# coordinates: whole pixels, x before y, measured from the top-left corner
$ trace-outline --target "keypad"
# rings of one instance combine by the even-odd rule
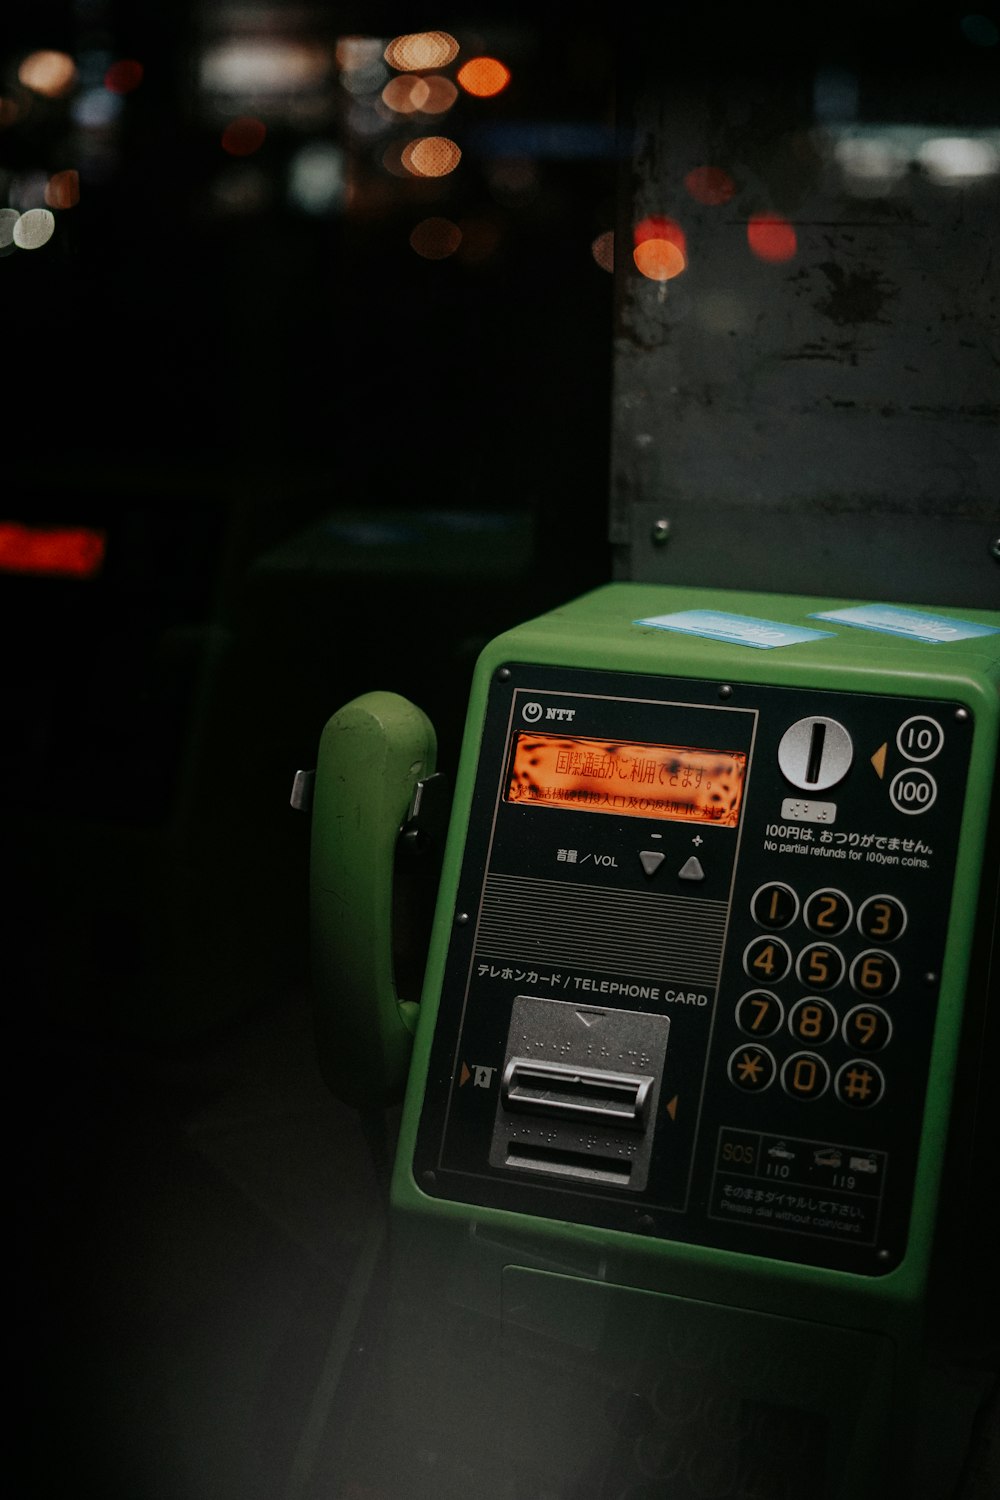
[[[890,1056],[894,1020],[882,1002],[898,992],[904,975],[899,960],[889,949],[907,930],[907,911],[897,896],[877,891],[855,904],[842,890],[826,886],[800,893],[782,881],[759,885],[750,900],[751,917],[762,932],[748,943],[743,954],[743,972],[762,987],[746,990],[737,1001],[734,1020],[749,1043],[732,1052],[728,1065],[729,1082],[745,1093],[763,1092],[776,1078],[787,1097],[808,1102],[830,1094],[846,1109],[861,1110],[877,1106],[886,1094],[887,1074],[871,1055]],[[858,936],[872,945],[858,950]],[[771,1039],[773,1048],[759,1045],[763,1038]]]

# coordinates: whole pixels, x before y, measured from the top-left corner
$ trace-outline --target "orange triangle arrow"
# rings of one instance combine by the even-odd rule
[[[676,1114],[678,1102],[678,1096],[675,1095],[666,1105],[666,1111],[672,1120],[676,1119]]]
[[[871,762],[880,780],[884,778],[887,749],[887,742],[882,744],[871,757]]]
[[[463,1060],[460,1078],[460,1087],[465,1085],[472,1075],[468,1067]]]

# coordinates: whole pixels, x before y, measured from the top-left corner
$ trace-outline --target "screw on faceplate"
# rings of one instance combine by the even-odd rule
[[[654,545],[663,545],[668,541],[671,529],[669,519],[661,518],[654,522],[651,529],[651,540]]]
[[[510,669],[504,667],[499,670],[497,676],[500,681],[505,682],[509,680],[511,675]]]
[[[731,697],[733,693],[733,689],[731,685],[725,684],[719,686],[718,693],[719,699],[727,699]]]
[[[991,554],[996,561],[1000,562],[1000,535],[999,537],[994,538],[990,547]]]

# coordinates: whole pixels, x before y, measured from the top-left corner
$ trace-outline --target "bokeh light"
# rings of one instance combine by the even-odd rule
[[[664,215],[647,215],[635,224],[633,232],[633,242],[636,247],[645,241],[654,239],[672,242],[685,258],[687,254],[686,237],[681,225],[675,220]]]
[[[14,229],[20,215],[17,209],[8,208],[0,208],[0,258],[13,253],[16,247],[14,243]]]
[[[472,96],[484,98],[496,96],[508,85],[511,76],[509,69],[497,59],[489,56],[479,56],[470,59],[463,64],[456,75],[459,85]]]
[[[995,175],[1000,171],[1000,153],[990,140],[967,136],[940,136],[927,139],[917,151],[916,160],[929,179],[938,184],[949,186],[962,186],[974,180]]]
[[[966,39],[975,46],[990,47],[997,46],[1000,41],[1000,26],[991,18],[982,14],[969,14],[963,18],[960,24],[962,32]]]
[[[12,233],[13,243],[21,250],[34,250],[42,247],[51,239],[55,229],[55,216],[48,208],[34,208],[22,213],[14,224]]]
[[[415,226],[410,235],[409,242],[414,251],[423,258],[433,260],[442,260],[455,253],[462,242],[462,233],[458,225],[443,217],[430,217],[423,220]]]
[[[425,177],[442,177],[454,171],[461,159],[461,150],[453,140],[443,136],[426,136],[409,142],[401,154],[402,163],[413,175]]]
[[[443,114],[454,104],[458,96],[458,90],[451,80],[439,74],[430,74],[419,79],[427,89],[419,108],[423,114]]]
[[[656,214],[646,216],[635,225],[633,231],[633,261],[640,273],[651,280],[666,281],[680,274],[687,266],[687,247],[685,234],[680,224],[668,216]]]
[[[795,228],[788,220],[779,215],[771,213],[761,213],[750,217],[747,227],[747,239],[750,250],[758,259],[770,263],[784,263],[794,258],[798,248]]]
[[[111,93],[102,87],[84,89],[75,96],[70,107],[71,117],[74,123],[84,129],[103,130],[114,124],[124,109],[123,96]]]
[[[20,113],[19,108],[15,100],[5,97],[0,97],[0,129],[11,126],[15,123]]]
[[[732,177],[721,168],[707,165],[695,168],[684,177],[684,185],[688,193],[695,201],[708,206],[716,206],[725,204],[731,201],[736,191],[736,186]]]
[[[75,206],[79,201],[79,173],[74,169],[68,169],[53,174],[46,186],[44,195],[46,204],[51,208],[62,210]]]
[[[254,153],[261,147],[266,136],[266,128],[262,121],[253,116],[239,116],[228,123],[222,133],[221,144],[224,151],[233,156],[245,157]]]
[[[450,63],[458,54],[459,46],[454,37],[444,31],[428,31],[397,36],[389,42],[383,54],[387,63],[399,72],[427,71],[441,68]]]
[[[25,87],[42,96],[52,98],[62,97],[71,91],[77,78],[76,64],[68,54],[51,50],[39,50],[30,54],[23,59],[18,69],[18,79]]]
[[[106,552],[106,535],[103,531],[82,527],[30,527],[13,521],[0,521],[0,570],[13,573],[84,578],[93,577],[100,571]]]
[[[408,75],[396,75],[387,82],[382,90],[381,96],[385,105],[396,113],[403,114],[411,114],[422,108],[423,103],[429,95],[428,87],[423,77]]]
[[[664,282],[680,274],[686,268],[686,260],[684,254],[672,240],[649,238],[636,245],[633,251],[633,259],[637,268],[644,277],[651,280]]]
[[[111,93],[122,95],[134,91],[142,81],[144,71],[141,63],[133,59],[119,59],[110,65],[103,76],[104,87]]]
[[[600,234],[591,243],[591,253],[594,260],[599,267],[609,273],[613,273],[614,267],[614,231],[609,230]]]

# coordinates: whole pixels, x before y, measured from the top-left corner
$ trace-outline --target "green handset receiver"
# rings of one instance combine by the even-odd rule
[[[992,1152],[974,1144],[975,1097],[984,1099],[996,1029],[994,910],[998,860],[996,766],[1000,700],[1000,614],[860,606],[840,600],[612,583],[497,638],[482,651],[473,684],[392,1182],[392,1306],[400,1412],[421,1387],[420,1436],[510,1494],[522,1464],[527,1493],[597,1497],[637,1493],[822,1500],[951,1495],[963,1436],[942,1433],[948,1402],[919,1388],[935,1284],[952,1298],[990,1258],[973,1240]],[[378,752],[338,751],[337,717],[324,733],[316,784],[313,908],[319,979],[339,1007],[327,1026],[325,1067],[342,1097],[377,1104],[405,1071],[410,1028],[391,991],[384,875],[423,752],[397,703]],[[997,1356],[985,1333],[996,1307],[973,1308],[981,1375]],[[625,1406],[647,1424],[637,1436],[607,1425]],[[492,1351],[469,1370],[470,1343]]]
[[[326,1081],[336,1097],[360,1109],[376,1109],[399,1100],[405,1088],[419,1004],[397,994],[393,957],[393,877],[399,839],[409,821],[419,816],[420,791],[435,774],[437,746],[434,728],[423,711],[397,694],[373,691],[350,702],[329,719],[321,734],[313,789],[310,858],[310,942],[319,1056]]]

